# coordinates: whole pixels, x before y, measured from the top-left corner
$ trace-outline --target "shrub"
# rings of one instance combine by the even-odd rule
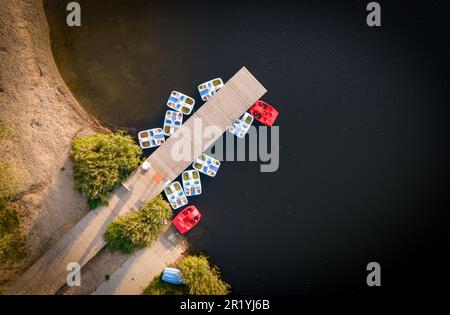
[[[10,262],[15,262],[20,260],[26,256],[26,248],[24,239],[20,232],[20,217],[14,205],[10,200],[18,182],[12,172],[9,164],[5,162],[0,162],[0,262],[4,265]]]
[[[0,237],[0,262],[4,263],[11,262],[17,262],[21,260],[26,256],[27,252],[25,242],[21,234],[17,231],[18,232],[10,233]]]
[[[14,129],[11,125],[2,121],[0,121],[0,140],[14,140],[16,136],[16,133]]]
[[[18,182],[17,178],[14,175],[8,162],[1,162],[0,160],[0,199],[10,199],[11,195],[13,194]]]
[[[188,288],[188,293],[192,295],[225,295],[229,293],[229,285],[224,282],[220,279],[220,273],[217,267],[210,265],[207,258],[204,256],[188,256],[181,261],[178,266],[182,271],[181,278]]]
[[[125,253],[129,253],[138,248],[142,248],[148,246],[152,240],[156,238],[161,234],[164,224],[164,220],[170,219],[172,215],[172,211],[169,204],[159,195],[147,204],[140,210],[120,218],[116,221],[110,224],[105,234],[105,238],[110,248],[121,251]]]
[[[177,285],[166,282],[161,279],[161,274],[159,277],[155,277],[150,284],[144,291],[145,296],[146,295],[187,295],[188,293],[188,289],[186,285]]]
[[[11,205],[5,201],[0,201],[0,236],[2,236],[6,234],[14,232],[20,225],[20,219],[18,214],[16,210],[9,206]]]
[[[77,138],[73,143],[71,155],[74,161],[74,175],[75,185],[78,190],[87,196],[89,205],[91,209],[103,204],[107,204],[107,200],[108,194],[124,180],[128,177],[131,172],[139,166],[142,152],[139,146],[135,144],[133,138],[121,132],[113,135],[99,134]]]
[[[26,249],[25,242],[20,232],[20,219],[18,214],[16,210],[11,203],[4,200],[0,200],[0,261],[1,263],[18,261],[25,257],[26,253]]]

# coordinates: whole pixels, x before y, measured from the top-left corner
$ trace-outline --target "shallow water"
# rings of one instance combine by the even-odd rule
[[[203,214],[202,223],[188,235],[195,249],[205,250],[220,267],[226,279],[238,293],[294,293],[342,290],[352,292],[364,290],[367,263],[373,260],[381,262],[392,274],[387,286],[405,285],[392,280],[393,270],[401,269],[404,261],[414,251],[433,243],[427,230],[440,231],[438,201],[441,196],[445,151],[445,101],[440,69],[434,61],[445,55],[430,55],[434,48],[442,44],[442,37],[434,38],[420,26],[415,27],[399,9],[395,28],[388,9],[386,15],[387,26],[377,31],[365,26],[365,10],[360,2],[339,3],[307,1],[302,4],[254,1],[239,2],[232,5],[219,2],[161,2],[130,0],[82,1],[82,27],[71,29],[65,25],[65,1],[47,0],[46,10],[51,28],[54,53],[62,75],[76,96],[87,109],[104,122],[133,130],[161,127],[170,91],[177,90],[194,97],[201,104],[196,88],[199,83],[217,77],[227,79],[244,64],[269,91],[264,98],[281,112],[277,123],[280,127],[280,169],[274,173],[260,173],[257,162],[225,162],[216,178],[202,178],[203,195],[191,198]],[[429,24],[434,26],[425,9],[414,7]],[[421,49],[423,41],[429,45],[429,50]],[[428,189],[423,189],[422,182],[428,182]]]

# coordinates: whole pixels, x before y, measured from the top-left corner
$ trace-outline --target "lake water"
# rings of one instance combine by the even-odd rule
[[[427,260],[417,252],[437,255],[435,233],[445,231],[440,204],[443,195],[448,139],[445,87],[438,60],[446,60],[443,37],[437,32],[429,33],[440,21],[430,15],[442,10],[438,7],[410,7],[411,12],[421,13],[422,25],[413,19],[414,14],[403,15],[401,10],[383,3],[383,27],[379,30],[367,28],[365,4],[359,1],[343,3],[328,1],[287,2],[241,1],[232,4],[220,1],[198,2],[164,2],[129,0],[79,1],[82,8],[82,28],[68,28],[65,23],[67,1],[47,0],[46,10],[52,31],[52,43],[56,61],[66,82],[85,108],[107,124],[126,128],[132,132],[162,126],[169,91],[176,90],[195,97],[198,106],[202,103],[195,88],[200,83],[219,76],[227,80],[244,64],[269,91],[263,98],[280,110],[280,169],[273,173],[260,173],[258,162],[225,162],[216,178],[202,178],[203,195],[189,199],[204,213],[201,224],[187,236],[195,248],[205,251],[222,270],[224,278],[237,293],[290,293],[346,291],[359,292],[366,290],[366,264],[371,261],[379,261],[385,269],[387,288],[407,287],[410,280],[403,263],[416,254],[418,266]]]

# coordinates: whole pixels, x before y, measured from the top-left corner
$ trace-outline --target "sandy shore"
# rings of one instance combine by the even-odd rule
[[[5,123],[14,130],[13,140],[2,141],[0,148],[0,162],[6,161],[20,181],[16,194],[16,203],[22,216],[22,230],[27,242],[29,254],[25,260],[15,266],[0,266],[0,292],[8,290],[8,285],[17,278],[88,213],[86,199],[74,189],[71,160],[69,154],[72,141],[77,136],[109,131],[83,109],[73,96],[63,80],[55,63],[51,49],[49,30],[42,0],[4,0],[0,6],[0,123]],[[107,250],[99,252],[82,270],[84,286],[72,288],[66,287],[61,288],[58,294],[89,294],[105,281],[105,276],[111,274],[129,259],[129,255]]]
[[[55,64],[51,50],[48,27],[41,0],[3,0],[0,7],[0,122],[5,123],[15,131],[15,138],[2,143],[0,151],[0,160],[8,162],[20,182],[17,192],[17,201],[23,220],[23,232],[26,237],[30,253],[27,259],[13,269],[0,267],[0,284],[13,279],[75,225],[88,211],[85,198],[74,189],[69,151],[72,140],[78,135],[89,134],[105,129],[78,104],[63,81]]]

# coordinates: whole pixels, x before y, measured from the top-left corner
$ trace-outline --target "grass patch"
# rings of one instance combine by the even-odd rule
[[[20,220],[19,216],[17,212],[13,207],[12,209],[11,204],[10,204],[5,201],[1,201],[3,202],[0,202],[0,236],[2,236],[6,234],[13,233],[20,225]]]
[[[17,262],[24,258],[27,252],[26,250],[25,241],[20,231],[20,216],[16,209],[15,205],[11,202],[12,196],[16,188],[18,181],[11,170],[10,165],[5,162],[0,162],[0,263],[2,263],[3,267],[9,263]]]
[[[133,138],[124,134],[122,131],[113,135],[99,134],[77,138],[74,142],[72,148],[71,155],[74,161],[74,179],[76,188],[88,198],[89,207],[92,209],[101,205],[107,205],[108,198],[109,193],[126,179],[132,171],[136,169],[140,164],[140,157],[143,151],[134,142]]]
[[[24,239],[20,232],[20,218],[18,213],[13,204],[3,199],[4,200],[0,200],[0,262],[3,264],[10,262],[15,262],[19,261],[25,257],[27,252]]]
[[[0,161],[0,199],[9,200],[14,193],[17,186],[19,182],[17,178],[12,171],[10,163]]]
[[[176,285],[163,281],[161,278],[162,274],[158,277],[154,278],[152,282],[150,284],[144,291],[144,295],[187,295],[188,293],[188,289],[186,285]]]
[[[162,232],[164,225],[164,221],[172,217],[172,210],[168,202],[164,200],[161,195],[159,195],[144,206],[141,210],[122,217],[110,224],[105,234],[105,238],[108,247],[114,250],[118,250],[124,253],[131,253],[136,249],[143,248],[149,245],[151,241],[157,238]]]
[[[0,140],[14,140],[16,136],[16,133],[14,129],[10,124],[0,121]]]
[[[224,295],[228,294],[230,290],[230,286],[221,279],[220,271],[217,267],[210,263],[207,257],[203,255],[188,255],[179,262],[176,267],[182,270],[182,271],[180,276],[184,284],[182,285],[176,285],[168,283],[162,280],[160,276],[154,279],[148,287],[144,291],[144,295]]]
[[[182,259],[178,266],[182,270],[181,277],[182,281],[186,284],[189,290],[188,293],[191,295],[225,295],[229,293],[229,285],[221,280],[220,272],[218,268],[210,263],[206,256],[198,255],[192,255]]]

